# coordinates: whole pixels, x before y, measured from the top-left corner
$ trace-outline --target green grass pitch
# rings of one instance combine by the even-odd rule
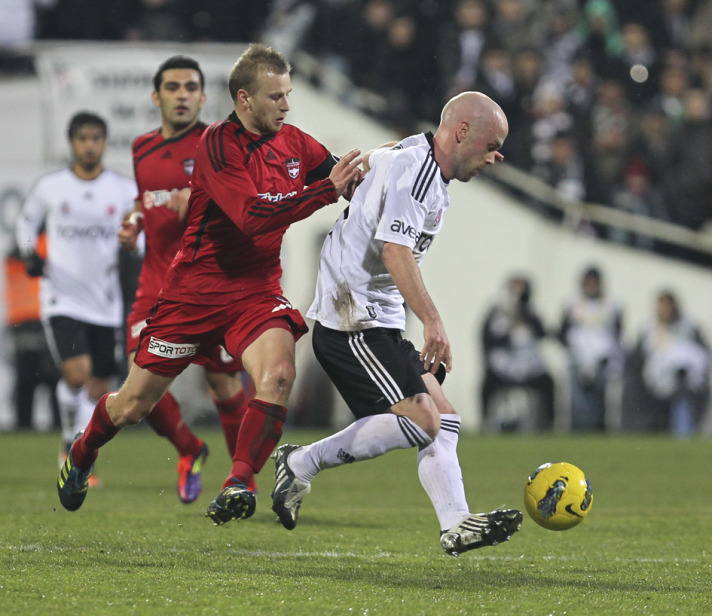
[[[418,481],[414,450],[392,452],[379,459],[322,472],[303,504],[298,527],[290,533],[280,526],[269,508],[274,464],[270,459],[258,480],[260,490],[256,515],[249,520],[215,528],[203,514],[208,503],[216,495],[230,466],[221,433],[199,429],[213,451],[204,470],[204,492],[194,505],[181,505],[175,491],[175,455],[169,444],[141,427],[124,431],[102,450],[96,469],[104,488],[90,491],[82,509],[72,514],[61,509],[56,492],[58,435],[24,433],[0,435],[0,613],[59,616],[133,614],[182,615],[388,616],[513,615],[712,614],[712,441],[705,439],[679,440],[664,437],[584,436],[462,436],[459,449],[469,501],[473,512],[506,506],[523,509],[522,495],[527,475],[543,462],[565,460],[582,467],[594,486],[594,504],[585,522],[566,532],[543,530],[526,517],[521,531],[505,544],[470,552],[456,559],[445,555],[439,545],[437,520]],[[288,431],[281,442],[308,443],[324,433]]]

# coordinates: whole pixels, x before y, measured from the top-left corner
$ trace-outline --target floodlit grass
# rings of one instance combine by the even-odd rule
[[[572,436],[462,437],[460,453],[471,509],[488,510],[505,505],[523,509],[522,496],[526,476],[542,462],[564,460],[584,468],[594,486],[594,504],[584,523],[566,532],[545,531],[526,517],[522,530],[506,544],[471,552],[457,559],[445,556],[439,546],[437,521],[417,478],[414,451],[395,451],[377,460],[324,472],[314,481],[312,494],[305,499],[298,527],[290,533],[277,524],[270,510],[273,461],[259,477],[258,511],[252,519],[216,529],[203,514],[208,503],[218,491],[230,467],[221,434],[208,431],[203,435],[213,451],[204,472],[204,493],[195,505],[182,505],[175,494],[175,456],[169,444],[143,428],[125,431],[103,449],[96,469],[105,487],[90,492],[80,512],[68,513],[59,506],[55,485],[58,436],[50,434],[0,434],[0,455],[3,470],[0,492],[0,614],[95,615],[107,614],[236,615],[354,615],[371,616],[462,615],[712,614],[712,441],[683,441],[667,438]],[[321,435],[313,432],[289,432],[282,441],[307,443]]]

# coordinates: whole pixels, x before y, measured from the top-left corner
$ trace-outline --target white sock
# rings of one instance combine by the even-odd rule
[[[81,391],[78,398],[79,402],[78,410],[75,418],[74,431],[75,436],[79,432],[85,430],[92,416],[98,401],[90,398],[86,386]]]
[[[288,463],[298,479],[310,482],[319,471],[348,463],[374,458],[394,449],[401,449],[427,445],[432,441],[428,434],[410,419],[390,413],[385,413],[359,419],[341,431],[314,443],[297,449],[289,455]]]
[[[457,446],[461,421],[461,416],[454,414],[441,415],[441,428],[432,443],[418,452],[418,472],[421,483],[432,503],[442,531],[450,529],[470,514],[466,499],[461,469],[457,453]]]
[[[75,427],[76,418],[78,413],[82,388],[77,389],[70,387],[64,379],[60,379],[57,384],[56,389],[61,425],[61,436],[64,443],[72,443],[76,434]]]

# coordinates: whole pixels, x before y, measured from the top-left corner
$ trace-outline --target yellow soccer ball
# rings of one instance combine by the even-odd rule
[[[565,530],[577,525],[589,514],[593,501],[593,492],[591,484],[582,470],[573,464],[562,462],[546,463],[539,466],[529,478],[525,487],[524,501],[527,512],[536,523],[549,530]]]

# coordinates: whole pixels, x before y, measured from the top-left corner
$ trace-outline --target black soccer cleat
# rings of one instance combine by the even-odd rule
[[[60,501],[63,507],[69,511],[76,511],[81,507],[85,499],[89,485],[89,479],[93,470],[93,465],[87,472],[74,464],[72,451],[70,447],[69,452],[60,470],[57,482],[57,488]],[[77,435],[78,439],[82,433]]]
[[[288,531],[295,528],[297,524],[299,511],[303,497],[307,495],[311,489],[310,483],[298,479],[289,466],[287,460],[290,453],[301,446],[285,444],[276,449],[272,456],[275,460],[275,486],[271,494],[273,501],[272,509],[278,516],[279,520]]]
[[[233,520],[247,519],[254,514],[256,506],[256,499],[254,493],[248,490],[242,482],[235,480],[232,484],[221,491],[209,505],[206,512],[206,516],[210,518],[216,526],[222,525]]]
[[[441,546],[447,554],[456,557],[467,551],[488,546],[493,546],[510,539],[512,535],[520,529],[523,519],[522,512],[514,509],[498,510],[488,513],[471,514],[457,525],[446,531],[442,531],[440,541]]]

